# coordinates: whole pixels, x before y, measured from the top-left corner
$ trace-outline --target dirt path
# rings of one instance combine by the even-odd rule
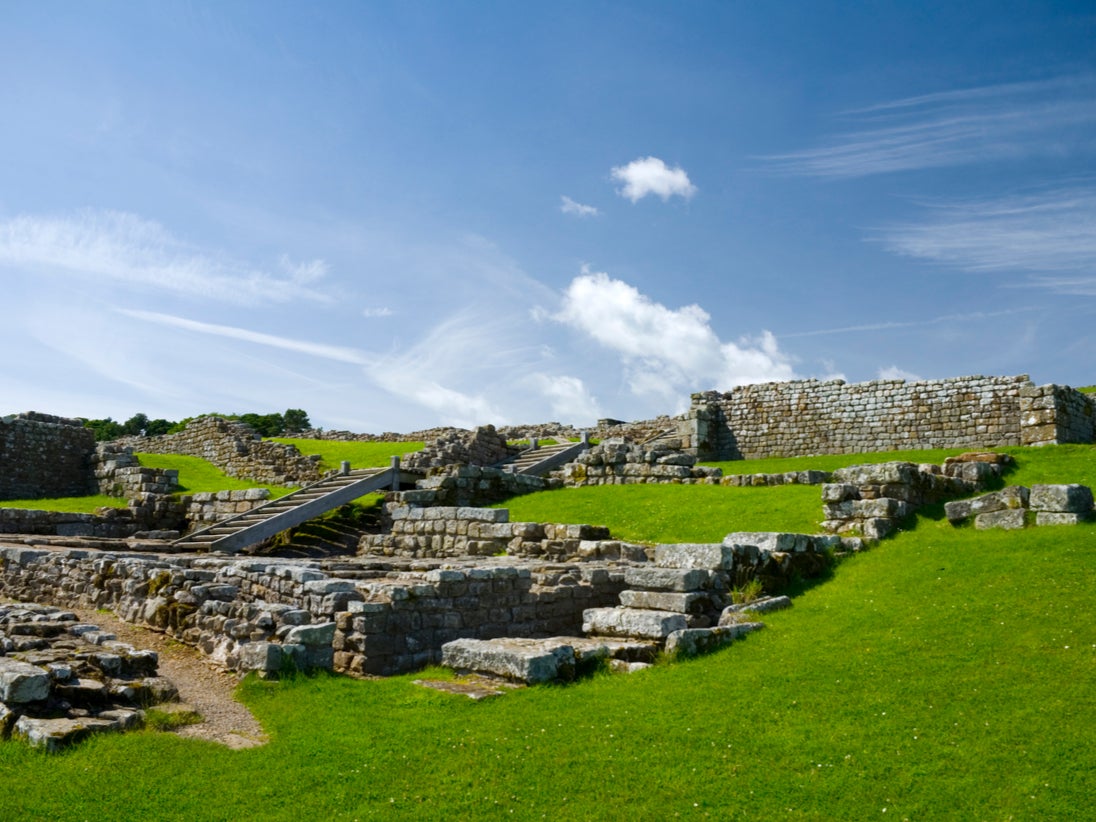
[[[203,717],[203,722],[183,727],[173,733],[183,737],[213,741],[234,749],[248,748],[264,744],[268,739],[259,723],[247,708],[233,697],[238,678],[217,668],[205,660],[200,652],[161,633],[125,622],[110,613],[84,609],[70,609],[81,619],[117,635],[118,639],[140,649],[155,650],[159,656],[159,673],[173,682],[179,690],[180,699]]]

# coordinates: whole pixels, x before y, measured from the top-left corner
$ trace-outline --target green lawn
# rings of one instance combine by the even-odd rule
[[[510,521],[581,523],[608,526],[614,537],[632,542],[720,542],[727,533],[734,531],[779,530],[816,534],[822,515],[820,486],[749,487],[745,488],[707,485],[673,485],[635,484],[631,485],[591,486],[540,492],[512,499],[496,506],[510,509]]]
[[[0,508],[9,508],[52,511],[70,513],[94,513],[97,508],[104,507],[125,508],[127,503],[126,499],[102,495],[90,495],[77,497],[33,499],[27,500],[6,500],[0,501]]]
[[[531,688],[480,703],[417,688],[409,676],[368,682],[325,676],[280,683],[246,680],[240,692],[273,737],[265,748],[238,752],[152,733],[96,739],[61,756],[45,757],[14,743],[0,743],[0,818],[11,819],[475,819],[866,819],[1076,819],[1089,817],[1096,788],[1096,702],[1090,695],[1096,664],[1096,525],[1009,533],[917,529],[839,565],[833,579],[802,594],[790,611],[767,616],[768,628],[713,656],[626,676],[603,676],[570,686]]]
[[[228,476],[213,464],[203,458],[185,455],[142,453],[134,454],[143,466],[155,468],[177,470],[179,478],[179,491],[188,494],[225,490],[243,490],[255,488],[267,488],[273,497],[283,496],[294,489],[258,483],[251,480]]]
[[[798,596],[792,609],[766,616],[767,628],[715,655],[629,675],[603,675],[574,685],[528,688],[483,703],[420,689],[409,676],[363,682],[329,675],[275,683],[246,679],[239,692],[272,736],[266,747],[237,752],[152,732],[94,739],[59,756],[44,756],[13,742],[0,743],[0,819],[142,820],[455,819],[906,819],[1071,820],[1089,818],[1096,789],[1096,698],[1096,524],[988,533],[923,519],[916,528],[839,564],[831,578]],[[779,495],[809,490],[820,511],[819,488],[734,489],[703,486],[609,486],[553,492],[559,516],[575,508],[573,500],[604,496],[599,511],[644,507],[618,491],[632,489],[673,499],[649,525],[634,524],[638,538],[656,539],[662,528],[684,537],[688,513],[705,494],[730,491],[736,528],[770,513],[780,528],[800,514],[777,509]],[[1096,466],[1092,445],[1015,450],[1022,463],[1010,481],[1093,482]]]
[[[350,462],[352,468],[388,467],[392,456],[400,456],[420,450],[424,447],[424,442],[378,442],[338,441],[296,438],[270,438],[275,442],[295,445],[303,455],[321,455],[321,470],[337,470],[344,459]]]

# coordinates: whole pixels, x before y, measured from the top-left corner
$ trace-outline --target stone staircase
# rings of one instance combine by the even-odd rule
[[[350,470],[331,475],[280,498],[186,535],[172,544],[179,550],[234,553],[258,544],[280,532],[301,524],[371,492],[390,489],[398,491],[401,475],[398,460],[394,459],[392,467]]]
[[[742,544],[730,537],[721,544],[670,544],[656,546],[654,562],[624,569],[625,590],[621,592],[618,606],[586,609],[583,614],[582,637],[556,637],[541,639],[504,638],[488,640],[458,639],[443,646],[443,666],[535,684],[570,679],[606,659],[613,669],[631,671],[650,665],[662,650],[672,655],[690,656],[715,650],[764,625],[749,620],[749,611],[734,609],[724,615],[729,599],[728,584],[736,562],[742,562]],[[770,535],[749,535],[754,543]]]
[[[588,439],[585,435],[579,443],[565,443],[541,447],[535,438],[532,442],[531,447],[521,452],[518,456],[494,467],[504,468],[518,474],[538,476],[543,477],[553,470],[571,461],[590,447]]]

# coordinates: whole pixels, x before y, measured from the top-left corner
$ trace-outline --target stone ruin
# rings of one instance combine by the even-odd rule
[[[953,426],[954,440],[935,433],[934,445],[1092,436],[1084,421],[1090,401],[1060,387],[1034,387],[1024,378],[965,378],[933,383],[878,383],[875,397],[860,386],[818,383],[755,387],[726,396],[699,395],[690,414],[633,425],[602,420],[603,441],[545,479],[492,467],[514,455],[507,429],[481,428],[472,432],[442,431],[427,449],[404,460],[429,472],[414,488],[387,495],[379,533],[364,534],[357,555],[307,560],[166,553],[167,543],[135,538],[136,527],[174,522],[179,529],[247,509],[259,500],[217,494],[205,499],[165,496],[178,479],[135,466],[131,448],[157,450],[146,441],[90,449],[83,461],[73,459],[85,437],[64,421],[33,414],[6,420],[0,450],[7,460],[31,443],[45,456],[52,435],[65,472],[79,473],[83,487],[110,488],[137,501],[122,512],[97,518],[64,520],[0,510],[0,532],[27,534],[0,546],[0,596],[62,607],[110,608],[127,621],[154,628],[201,649],[214,663],[233,671],[276,675],[287,667],[326,669],[355,675],[400,673],[436,664],[529,682],[565,680],[601,664],[629,671],[648,664],[659,654],[688,655],[719,648],[761,627],[756,615],[791,603],[779,593],[793,581],[823,574],[836,555],[857,551],[892,532],[921,506],[944,503],[953,522],[973,518],[977,527],[1076,522],[1092,516],[1092,492],[1072,485],[1007,488],[969,499],[954,499],[998,486],[1007,461],[979,452],[935,466],[894,463],[821,471],[734,475],[697,465],[699,452],[727,446],[727,435],[713,433],[713,420],[734,418],[744,397],[754,404],[753,426],[729,427],[737,448],[770,439],[748,449],[778,450],[800,442],[809,450],[860,448],[846,432],[856,414],[883,417],[901,403],[937,392],[943,409],[928,406],[932,432]],[[554,487],[630,483],[719,484],[733,486],[820,484],[824,534],[731,533],[715,544],[643,545],[617,540],[603,526],[510,521],[507,509],[483,507],[520,494]],[[172,440],[179,453],[210,452],[240,473],[247,464],[284,479],[306,477],[314,462],[287,451],[275,459],[225,421],[205,421],[190,435]],[[17,658],[60,688],[20,690],[0,718],[0,731],[10,733],[36,719],[54,719],[72,688],[63,660]],[[35,621],[56,627],[18,628],[60,636],[66,653],[86,654],[82,628],[62,614],[21,606]],[[129,701],[76,708],[69,720],[102,719],[126,726],[149,696]],[[823,408],[857,397],[841,421],[820,428],[821,413],[807,402],[812,391],[824,394]],[[904,448],[924,445],[917,430],[903,437],[903,417],[890,425]],[[769,595],[755,602],[740,602],[753,579]],[[526,436],[574,436],[547,426],[524,428]],[[765,434],[766,417],[782,407],[786,424]],[[131,669],[115,679],[155,679],[154,669]],[[89,688],[97,693],[128,687],[107,677]],[[73,676],[80,681],[93,675],[81,658]],[[39,468],[40,489],[58,481]],[[633,430],[633,439],[603,435]]]

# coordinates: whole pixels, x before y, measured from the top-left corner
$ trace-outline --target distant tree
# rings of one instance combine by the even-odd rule
[[[143,435],[147,426],[149,421],[147,415],[139,412],[127,420],[123,426],[123,433],[128,436],[132,436]]]
[[[285,432],[285,422],[283,416],[277,413],[262,415],[250,413],[238,416],[241,421],[251,426],[260,436],[267,437],[279,436]]]
[[[154,436],[158,436],[166,434],[171,430],[175,423],[164,419],[149,420],[145,427],[145,435],[150,437]]]
[[[94,433],[96,442],[116,439],[124,435],[123,426],[109,417],[102,419],[84,420],[84,427],[91,429]]]
[[[311,424],[307,413],[302,409],[287,409],[283,416],[285,433],[297,433],[311,428]]]

